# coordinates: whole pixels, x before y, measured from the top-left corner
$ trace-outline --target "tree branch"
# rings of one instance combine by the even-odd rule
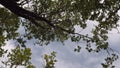
[[[32,20],[36,20],[43,21],[49,25],[53,27],[55,26],[50,22],[52,21],[50,21],[45,18],[41,17],[33,12],[26,10],[21,7],[19,7],[19,5],[13,0],[0,0],[0,4],[1,4],[15,14],[22,17],[31,21]],[[33,21],[32,23],[36,25],[35,21],[34,23]],[[38,24],[37,23],[37,25],[38,25]]]
[[[45,18],[41,17],[33,12],[23,9],[25,8],[19,7],[19,5],[17,3],[12,0],[0,0],[0,4],[1,4],[15,14],[29,20],[30,21],[37,26],[43,27],[41,28],[45,28],[44,27],[40,26],[40,24],[37,22],[36,21],[36,20],[43,21],[49,25],[54,28],[57,28],[69,34],[69,33],[74,34],[76,34],[80,36],[87,37],[81,34],[75,33],[65,29],[59,26],[54,26],[54,24],[50,23],[53,21],[50,21]],[[90,37],[87,38],[92,39]]]

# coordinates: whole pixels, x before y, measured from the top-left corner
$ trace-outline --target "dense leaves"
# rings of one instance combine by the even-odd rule
[[[10,68],[13,68],[15,66],[17,68],[19,66],[25,66],[31,68],[35,68],[32,64],[31,66],[31,62],[29,60],[32,58],[30,57],[32,53],[31,52],[30,48],[23,48],[25,49],[20,48],[19,44],[15,49],[12,50],[12,52],[7,54],[8,60],[7,61],[3,61],[3,62],[6,66],[10,66]]]
[[[18,33],[16,31],[18,30],[20,23],[18,23],[19,21],[18,17],[12,13],[8,11],[8,10],[4,8],[0,8],[0,55],[1,57],[4,52],[4,49],[2,49],[2,46],[6,45],[5,44],[6,39],[7,40],[14,39],[18,36]]]
[[[56,58],[55,60],[56,54],[57,53],[53,51],[53,53],[52,51],[50,55],[45,54],[44,57],[46,66],[45,64],[45,68],[55,68],[55,62],[57,62]]]
[[[4,44],[5,46],[5,41],[13,39],[15,41],[20,45],[26,50],[26,40],[28,40],[35,39],[36,43],[34,44],[43,45],[47,45],[51,42],[54,41],[58,41],[64,43],[65,40],[71,39],[72,42],[77,42],[84,41],[86,45],[86,49],[90,52],[98,52],[102,50],[108,50],[109,46],[108,38],[110,38],[106,35],[114,28],[116,28],[120,25],[117,24],[119,19],[118,10],[119,12],[120,6],[119,0],[19,0],[16,4],[15,2],[11,0],[7,1],[3,0],[0,0],[0,3],[7,8],[0,8],[0,57],[4,53],[4,49],[1,48]],[[91,30],[92,36],[88,31],[88,34],[84,34],[76,31],[76,29],[80,30],[82,29],[83,30],[88,26],[87,22],[88,20],[90,21],[94,21],[98,22],[94,24],[97,24]],[[19,60],[22,58],[16,58],[14,59],[18,59],[20,65],[25,60],[27,60],[28,63],[29,58],[26,58],[27,54],[25,54],[24,57],[25,57],[23,60]],[[24,27],[24,31],[21,36],[21,33],[17,31],[20,26]],[[107,65],[108,65],[112,64],[111,57],[109,57],[106,59],[107,61]],[[80,52],[81,47],[80,46],[76,46],[78,47],[73,50],[79,52]],[[15,51],[13,50],[9,57],[13,58],[15,57],[14,55]],[[20,50],[17,54],[24,52],[25,51],[20,49],[22,48],[17,47],[15,48]],[[50,62],[52,61],[47,61],[47,59],[51,59],[48,55],[45,55],[46,62]],[[9,4],[13,4],[11,3],[15,4],[16,9],[14,9],[13,10],[14,6],[10,7]],[[11,59],[9,60],[13,60],[9,62],[15,64],[16,64],[17,61]],[[106,64],[102,64],[103,67],[107,68],[106,65]],[[114,55],[111,56],[113,56],[112,60],[114,60]],[[76,26],[79,27],[81,28],[76,28]],[[19,9],[19,12],[16,11],[18,11],[17,9]],[[54,64],[54,62],[50,63],[53,64]],[[30,53],[28,56],[30,57]],[[53,53],[53,58],[54,56],[54,54]],[[4,3],[7,2],[7,4]],[[109,58],[111,59],[109,60],[108,58]],[[26,13],[21,13],[24,12]],[[53,59],[51,60],[54,60],[54,58]]]

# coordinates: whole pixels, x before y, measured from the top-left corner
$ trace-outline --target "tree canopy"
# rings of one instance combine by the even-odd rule
[[[1,58],[6,52],[8,55],[9,60],[6,62],[2,62],[7,65],[8,65],[12,68],[21,65],[25,66],[29,68],[34,68],[34,66],[30,63],[31,49],[27,47],[26,42],[29,40],[33,39],[37,42],[34,43],[41,46],[43,45],[47,45],[51,42],[55,41],[64,43],[64,41],[69,39],[73,42],[77,42],[84,41],[86,45],[86,49],[90,52],[98,52],[102,50],[104,50],[108,51],[112,49],[109,47],[110,43],[108,41],[108,35],[107,35],[113,28],[117,29],[119,26],[118,22],[119,18],[118,12],[120,8],[120,1],[118,0],[17,0],[0,0],[0,4],[2,5],[0,8],[0,54]],[[107,68],[111,67],[114,68],[114,66],[112,66],[113,61],[115,61],[119,57],[115,54],[110,52],[110,56],[105,59],[106,63],[102,63],[103,68]],[[82,34],[81,32],[77,32],[76,30],[76,26],[79,27],[79,30],[84,30],[87,26],[88,28],[88,24],[86,23],[88,20],[97,22],[94,28],[92,28],[91,32],[91,36],[90,33],[86,34]],[[46,68],[54,68],[54,63],[56,62],[55,57],[55,52],[52,52],[50,57],[49,59],[49,55],[45,55],[46,65]],[[2,47],[5,46],[5,41],[10,41],[8,40],[13,40],[17,42],[18,44],[15,49],[13,49],[11,53],[8,53],[8,51],[3,49]],[[25,28],[22,34],[18,31],[20,27],[21,27]],[[81,48],[81,46],[79,46],[73,50],[79,52]],[[47,67],[48,66],[50,65],[49,60],[53,60],[51,65],[53,65],[51,67]],[[20,56],[22,57],[17,57]]]

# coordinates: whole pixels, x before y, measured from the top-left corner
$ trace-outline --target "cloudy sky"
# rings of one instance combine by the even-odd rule
[[[101,65],[101,64],[104,60],[104,59],[106,56],[106,52],[104,51],[102,51],[98,53],[88,53],[84,48],[85,43],[74,43],[70,41],[69,40],[65,42],[65,45],[61,44],[63,43],[57,42],[53,42],[51,43],[47,46],[37,46],[33,45],[33,40],[32,40],[27,43],[28,45],[32,50],[32,61],[31,59],[32,63],[37,67],[35,68],[42,68],[43,65],[44,67],[44,63],[43,56],[44,54],[48,54],[53,51],[56,51],[57,52],[56,56],[57,55],[56,59],[59,61],[55,64],[56,68],[102,68]],[[109,35],[109,39],[108,40],[110,44],[110,46],[111,48],[116,50],[116,51],[120,52],[120,33],[117,33],[119,32],[115,29],[111,30],[113,31],[110,31],[108,35]],[[14,42],[10,41],[6,43],[8,44],[3,48],[8,49],[9,49],[9,50],[13,48],[14,48]],[[82,47],[81,51],[78,53],[73,51],[76,45],[81,45]],[[89,27],[85,30],[81,32],[84,33],[88,33],[89,30],[90,32],[90,29],[96,24],[89,24]],[[114,63],[116,67],[116,68],[120,68],[120,59],[119,59]],[[76,27],[78,32],[79,32],[79,27]],[[20,32],[22,32],[23,31],[21,27]],[[92,23],[90,20],[88,23]],[[120,28],[118,28],[119,29],[120,31]],[[18,67],[21,68],[23,67]],[[120,57],[120,54],[119,55]]]
[[[49,45],[49,46],[40,47],[36,46],[31,46],[31,47],[33,51],[33,57],[32,55],[33,59],[32,58],[33,63],[38,67],[36,68],[41,68],[41,65],[43,65],[43,59],[41,59],[39,58],[43,56],[40,56],[46,53],[48,53],[48,54],[53,51],[56,51],[57,53],[57,57],[55,58],[59,61],[56,64],[56,68],[102,68],[101,65],[101,64],[104,60],[104,59],[107,55],[108,54],[104,51],[103,51],[99,53],[88,53],[84,48],[85,43],[74,43],[68,40],[68,41],[65,42],[65,45],[63,45],[59,42],[54,42],[50,44]],[[110,42],[110,46],[111,48],[116,50],[116,51],[120,52],[120,48],[119,43],[120,45],[119,39],[120,41],[120,35],[116,29],[112,29],[114,30],[110,31],[108,35],[109,35],[109,37],[108,41]],[[82,48],[81,52],[78,53],[73,51],[76,45],[81,45],[82,47]],[[88,33],[89,29],[91,29],[92,25],[90,24],[88,25],[91,25],[87,28],[85,28],[87,29],[81,32],[83,33]],[[119,60],[115,62],[116,68],[120,68],[120,60]],[[91,22],[89,21],[89,23],[93,23]]]
[[[32,61],[31,59],[32,63],[37,67],[35,68],[42,68],[44,67],[44,63],[43,56],[45,54],[49,54],[53,51],[56,51],[57,52],[56,56],[57,54],[56,60],[57,58],[58,62],[57,61],[55,65],[56,67],[57,68],[102,68],[101,65],[102,62],[104,62],[104,59],[107,55],[108,54],[104,51],[102,51],[98,53],[88,53],[84,48],[85,43],[74,43],[69,40],[65,42],[65,45],[61,44],[63,43],[57,42],[52,42],[47,46],[35,46],[33,43],[34,40],[32,40],[27,43],[27,44],[32,50]],[[108,41],[110,42],[110,46],[111,48],[116,50],[116,51],[120,52],[120,48],[119,43],[120,45],[119,39],[120,41],[120,35],[116,29],[112,29],[114,30],[110,31],[108,35],[109,35],[109,37]],[[90,32],[90,30],[95,24],[94,25],[93,22],[89,21],[88,20],[88,25],[90,26],[81,32],[82,33],[84,34]],[[6,49],[10,49],[14,48],[14,43],[10,41],[6,44],[8,45],[4,48]],[[79,52],[74,52],[74,47],[75,49],[76,45],[78,45],[82,46],[82,48],[80,52],[78,53]],[[115,62],[116,68],[120,68],[120,59]],[[76,29],[79,33],[79,29],[81,31],[79,28],[80,27],[76,27]],[[23,31],[21,27],[20,32],[22,32]],[[90,23],[91,23],[93,24],[89,24]],[[120,28],[118,28],[119,29],[120,31]],[[18,67],[21,68],[23,67]]]

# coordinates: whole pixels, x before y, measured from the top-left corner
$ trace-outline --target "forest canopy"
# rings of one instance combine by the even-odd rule
[[[27,41],[33,39],[35,40],[34,44],[41,45],[39,46],[47,45],[51,42],[60,42],[65,43],[63,42],[69,39],[73,42],[77,42],[84,41],[86,45],[86,50],[88,50],[88,52],[100,52],[101,50],[105,50],[111,55],[105,58],[106,63],[102,63],[103,68],[110,68],[108,67],[114,68],[113,64],[113,60],[114,61],[118,59],[118,55],[113,53],[108,52],[113,49],[109,47],[110,43],[108,41],[108,34],[113,28],[117,30],[119,26],[118,22],[119,20],[119,16],[118,12],[120,8],[120,1],[118,0],[0,0],[0,4],[2,5],[0,8],[0,57],[3,57],[6,52],[7,54],[8,59],[9,58],[7,62],[2,61],[3,63],[4,64],[10,66],[10,68],[16,67],[21,66],[19,65],[25,66],[28,68],[35,68],[30,62],[31,57],[30,57],[32,53],[31,50],[26,44]],[[56,52],[54,52],[50,54],[52,55],[45,55],[46,64],[46,68],[54,68],[54,63],[56,62],[55,57]],[[91,30],[91,35],[90,33],[86,34],[82,34],[81,32],[76,32],[76,26],[80,28],[77,30],[83,30],[88,27],[88,24],[86,23],[88,20],[97,22],[95,26]],[[16,43],[18,43],[15,49],[13,49],[11,53],[7,53],[9,52],[1,47],[5,46],[5,42],[11,40],[18,42]],[[80,52],[81,46],[78,45],[74,50],[75,51]],[[24,28],[23,34],[18,31],[20,27]],[[49,60],[54,60],[52,61],[47,61]],[[17,57],[20,56],[22,57]]]

